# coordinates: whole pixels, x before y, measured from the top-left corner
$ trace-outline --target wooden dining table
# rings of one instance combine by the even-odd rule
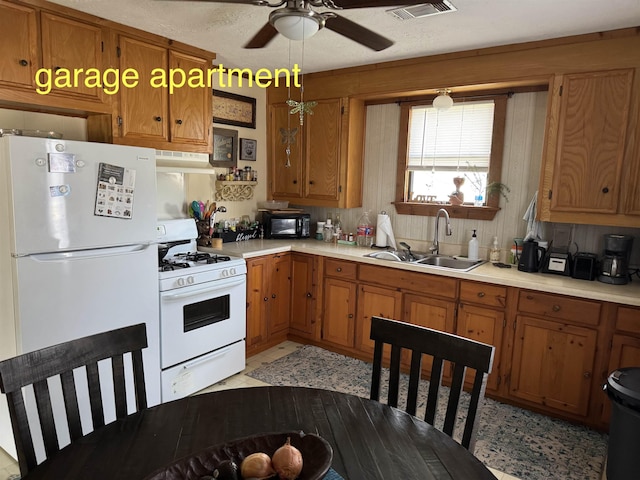
[[[495,476],[475,457],[451,438],[425,422],[400,410],[372,400],[333,391],[300,387],[282,387],[273,386],[224,390],[189,397],[143,410],[96,430],[58,452],[26,475],[24,480],[101,479],[135,480],[142,479],[184,457],[188,457],[204,449],[240,438],[263,433],[298,431],[320,435],[331,445],[333,452],[332,469],[346,480],[430,480],[495,480]]]

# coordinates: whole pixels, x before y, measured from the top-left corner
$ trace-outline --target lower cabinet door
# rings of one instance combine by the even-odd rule
[[[370,339],[371,317],[376,316],[397,320],[402,320],[402,293],[396,290],[366,285],[360,285],[358,291],[358,303],[356,325],[356,348],[361,351],[368,354],[373,358],[374,345],[374,341]],[[390,353],[386,352],[388,357]]]
[[[517,316],[510,386],[510,394],[514,397],[569,413],[583,416],[587,415],[592,381],[597,338],[597,330],[526,316]]]
[[[322,331],[322,339],[337,345],[350,348],[354,348],[355,319],[357,288],[355,284],[351,282],[332,278],[326,278],[324,285],[323,320]]]
[[[488,376],[487,383],[487,390],[497,390],[500,382],[500,355],[502,348],[502,340],[504,328],[505,315],[503,311],[470,305],[461,303],[458,312],[456,334],[473,340],[491,345],[495,347],[492,373]],[[475,375],[475,371],[467,372],[466,379],[467,384],[472,384]]]

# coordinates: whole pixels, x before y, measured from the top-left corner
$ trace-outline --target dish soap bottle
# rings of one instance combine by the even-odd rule
[[[493,242],[490,251],[490,255],[489,259],[491,263],[499,263],[500,261],[500,249],[497,236],[493,236]]]
[[[478,239],[476,235],[476,231],[474,228],[473,232],[472,237],[469,242],[468,251],[468,256],[469,260],[475,261],[479,260],[479,243]]]

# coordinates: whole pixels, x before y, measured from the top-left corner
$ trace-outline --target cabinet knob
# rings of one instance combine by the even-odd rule
[[[349,314],[348,317],[348,318],[352,318],[355,316],[353,314]]]
[[[176,124],[181,125],[182,125],[183,121],[181,119],[177,119],[179,120],[176,120]]]
[[[478,292],[477,296],[480,298],[483,298],[485,295],[485,293],[483,292]]]
[[[609,191],[608,187],[604,187],[602,190],[603,193],[605,194],[609,192]]]
[[[311,179],[309,182],[310,185],[313,185],[314,183]]]
[[[337,267],[339,268],[336,268],[337,273],[338,272],[342,272],[342,268],[341,267]]]
[[[306,295],[307,298],[311,298],[312,296],[312,295],[309,291]]]
[[[56,72],[62,68],[61,66],[56,66],[52,69]]]
[[[29,63],[26,59],[23,59],[19,60],[19,62],[20,65],[25,67],[29,65]]]
[[[583,376],[585,377],[583,378],[587,378],[587,379],[591,377],[591,372],[584,372]]]
[[[297,180],[293,180],[293,184],[297,184]]]
[[[263,299],[265,302],[268,301],[268,297],[264,297],[264,299]]]
[[[154,120],[158,122],[161,122],[162,121],[162,117],[158,116],[154,117]]]
[[[559,312],[561,309],[562,308],[558,305],[553,305],[552,310],[555,312]]]
[[[276,294],[272,294],[271,298],[272,297],[274,300],[276,298]]]

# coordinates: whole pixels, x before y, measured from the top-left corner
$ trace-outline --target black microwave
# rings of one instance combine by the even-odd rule
[[[302,213],[282,213],[262,212],[262,223],[264,227],[264,238],[279,239],[289,239],[308,238],[310,235],[310,214]]]

